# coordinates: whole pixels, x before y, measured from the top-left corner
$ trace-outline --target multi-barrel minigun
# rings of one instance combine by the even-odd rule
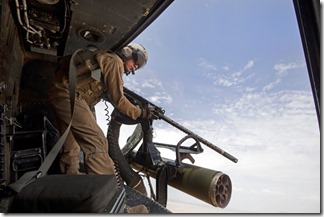
[[[238,159],[178,123],[164,115],[165,111],[134,92],[124,87],[124,94],[133,104],[138,105],[143,108],[149,106],[153,108],[154,112],[153,116],[149,119],[143,119],[137,122],[140,130],[140,137],[137,128],[137,133],[134,132],[128,139],[126,144],[121,151],[133,169],[140,171],[156,179],[156,195],[154,195],[156,201],[165,206],[167,202],[167,184],[188,194],[217,207],[223,208],[227,206],[230,200],[232,191],[232,184],[229,176],[220,171],[216,171],[209,169],[181,162],[186,158],[194,164],[194,160],[191,154],[198,154],[203,152],[202,143],[237,164]],[[165,144],[161,143],[153,142],[153,120],[163,120],[186,134],[176,145]],[[166,158],[161,157],[158,148],[165,148],[170,149],[175,152],[175,160],[171,160]],[[113,112],[112,116],[121,123],[128,124],[135,124],[122,114]],[[190,146],[183,146],[184,142],[191,139],[194,140],[194,144]],[[143,139],[142,143],[138,150],[134,151],[135,146]],[[116,134],[119,136],[119,127]],[[118,141],[117,137],[114,141]]]

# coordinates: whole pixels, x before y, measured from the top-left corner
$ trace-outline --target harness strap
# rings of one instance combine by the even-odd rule
[[[53,147],[42,163],[40,167],[37,171],[31,171],[26,173],[15,182],[8,185],[11,189],[18,193],[27,185],[31,183],[37,179],[46,175],[48,170],[52,164],[57,155],[61,149],[65,141],[69,131],[71,127],[73,117],[75,100],[76,73],[76,69],[75,65],[74,60],[75,55],[80,51],[80,49],[73,53],[70,63],[69,68],[69,86],[70,98],[71,118],[69,124],[64,133]]]

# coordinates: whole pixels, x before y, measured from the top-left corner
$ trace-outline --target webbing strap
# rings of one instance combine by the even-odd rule
[[[52,148],[51,150],[42,163],[40,167],[37,171],[33,171],[27,172],[22,176],[15,182],[8,185],[11,189],[18,193],[19,192],[27,185],[29,184],[38,178],[39,178],[47,174],[48,169],[49,169],[57,155],[61,149],[65,141],[71,127],[73,117],[75,100],[76,75],[76,68],[74,63],[74,59],[75,55],[82,49],[80,49],[75,52],[74,53],[71,58],[69,68],[69,86],[70,100],[71,114],[71,118],[68,126],[65,131],[57,142]]]

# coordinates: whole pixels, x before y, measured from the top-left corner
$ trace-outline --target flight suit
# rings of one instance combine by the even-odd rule
[[[60,161],[61,172],[69,174],[79,174],[79,153],[81,148],[84,154],[84,163],[87,174],[114,174],[114,164],[108,153],[108,141],[102,130],[97,123],[95,118],[91,110],[104,96],[104,89],[108,90],[111,104],[122,113],[135,120],[141,115],[141,108],[134,105],[123,95],[123,81],[122,77],[124,73],[124,64],[121,58],[113,52],[100,52],[94,57],[101,70],[103,83],[91,77],[91,73],[77,74],[77,79],[75,105],[73,119],[70,131],[63,146]],[[60,62],[60,67],[56,72],[53,80],[53,84],[49,89],[49,101],[54,109],[54,113],[56,117],[60,132],[63,133],[70,121],[70,109],[68,73],[71,56],[66,56]]]

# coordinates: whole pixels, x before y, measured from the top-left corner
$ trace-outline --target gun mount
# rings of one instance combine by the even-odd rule
[[[110,154],[115,162],[120,171],[121,178],[125,180],[128,185],[133,186],[137,183],[141,183],[141,178],[134,170],[144,173],[148,176],[156,179],[156,196],[151,188],[151,196],[156,201],[164,206],[167,204],[167,184],[194,197],[219,208],[225,208],[228,204],[230,200],[232,191],[232,184],[229,176],[222,172],[188,164],[181,161],[187,157],[194,164],[194,160],[191,154],[199,154],[204,151],[200,143],[204,144],[236,163],[239,160],[231,155],[164,115],[164,110],[128,89],[124,87],[124,94],[131,102],[142,107],[151,105],[154,109],[154,114],[152,118],[148,119],[141,119],[134,121],[130,119],[116,110],[113,111],[107,134],[110,146],[112,150]],[[153,142],[153,120],[163,120],[187,134],[176,145],[159,143]],[[120,150],[118,142],[121,124],[126,124],[128,125],[137,124],[133,133],[128,139],[124,147]],[[175,152],[175,160],[171,160],[166,158],[162,158],[158,148],[165,148],[170,149]],[[194,144],[188,147],[181,145],[188,140],[194,140]],[[138,148],[136,152],[134,148],[139,144],[142,139],[142,143]],[[125,158],[119,157],[124,155]]]

